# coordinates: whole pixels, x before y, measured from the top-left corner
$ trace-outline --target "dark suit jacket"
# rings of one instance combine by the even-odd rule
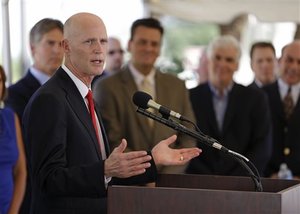
[[[229,93],[228,103],[224,118],[223,126],[223,130],[219,131],[217,124],[213,103],[212,93],[208,83],[207,83],[190,90],[190,96],[192,104],[196,117],[198,126],[202,132],[218,140],[224,146],[245,156],[251,160],[258,169],[261,175],[270,157],[270,147],[271,143],[270,138],[270,124],[269,111],[265,94],[261,91],[245,87],[235,83],[232,89]],[[198,147],[202,148],[203,152],[201,156],[192,160],[187,171],[189,173],[227,175],[245,175],[248,173],[233,159],[225,155],[219,151],[200,143],[199,142]]]
[[[23,120],[26,140],[29,153],[29,163],[32,182],[32,194],[31,213],[43,214],[52,213],[65,213],[63,214],[74,213],[105,213],[106,205],[105,199],[106,195],[106,191],[104,179],[104,161],[102,160],[91,118],[83,99],[74,83],[63,69],[59,68],[55,75],[37,91],[31,99],[25,110]],[[153,161],[152,166],[147,172],[140,176],[124,180],[125,183],[144,183],[155,180],[156,170]],[[102,123],[101,125],[107,154],[109,154],[109,149]],[[95,109],[99,119],[101,118],[98,109]]]
[[[34,93],[41,85],[35,77],[31,74],[29,70],[28,70],[27,74],[21,79],[16,83],[12,85],[8,88],[8,96],[5,102],[7,106],[11,107],[17,114],[19,117],[21,121],[22,119],[23,113],[26,106],[29,100]]]
[[[100,106],[103,117],[104,124],[108,133],[108,137],[111,147],[116,147],[122,138],[126,138],[128,142],[128,148],[131,150],[150,150],[160,141],[171,136],[173,134],[178,134],[176,131],[155,121],[151,130],[148,122],[148,118],[136,112],[137,107],[133,104],[132,99],[133,94],[138,90],[137,86],[133,78],[128,66],[124,66],[122,71],[103,79],[97,81],[93,88],[94,98]],[[189,99],[187,90],[183,81],[178,79],[176,76],[169,74],[165,74],[157,71],[155,75],[156,93],[156,102],[157,102],[175,111],[180,113],[195,122],[194,116]],[[188,137],[179,133],[177,142],[177,146],[182,147],[191,147],[196,145],[195,141]],[[176,167],[165,167],[164,169],[160,169],[161,172],[176,173],[184,172],[184,167],[180,166]]]
[[[277,80],[276,82],[263,88],[268,95],[271,112],[273,129],[273,148],[272,157],[269,163],[267,168],[266,175],[270,175],[278,172],[281,163],[285,162],[292,171],[295,176],[300,176],[300,113],[300,98],[298,101],[291,116],[290,121],[286,122],[284,115],[283,104],[279,92],[279,88]],[[290,148],[290,155],[283,155],[284,148]]]
[[[260,88],[256,83],[254,80],[252,83],[247,86],[254,89],[260,89]]]

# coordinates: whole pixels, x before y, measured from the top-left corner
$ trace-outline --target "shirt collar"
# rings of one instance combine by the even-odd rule
[[[229,93],[233,87],[234,82],[232,82],[224,89],[223,93],[223,97],[227,97]],[[216,87],[214,87],[210,82],[208,83],[211,90],[214,96],[219,97],[221,97],[219,90],[218,91]]]
[[[141,85],[141,84],[145,77],[146,78],[147,78],[151,84],[152,85],[156,84],[155,83],[155,76],[156,70],[153,68],[150,73],[146,76],[144,75],[135,68],[132,64],[133,63],[129,63],[129,68],[131,69],[129,69],[137,85]]]
[[[294,101],[294,103],[298,103],[297,102],[299,96],[300,90],[300,82],[296,84],[290,86],[280,78],[278,80],[279,92],[282,99],[285,97],[288,91],[289,87],[291,87],[291,91],[292,97]]]
[[[42,85],[49,80],[51,76],[48,75],[39,70],[32,66],[31,66],[29,70],[32,75],[36,78],[41,85]]]
[[[69,76],[75,84],[79,91],[82,97],[85,98],[88,92],[91,88],[91,86],[87,86],[78,78],[63,64],[62,67],[63,69]]]
[[[259,88],[262,88],[263,86],[262,82],[257,79],[254,80],[254,81]]]

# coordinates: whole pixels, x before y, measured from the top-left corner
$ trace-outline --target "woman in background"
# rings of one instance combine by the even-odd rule
[[[6,89],[5,84],[6,78],[4,70],[2,66],[0,66],[0,214],[18,214],[23,198],[25,190],[26,182],[26,168],[24,147],[22,137],[20,125],[19,120],[15,113],[9,108],[4,107],[3,101],[6,93]]]

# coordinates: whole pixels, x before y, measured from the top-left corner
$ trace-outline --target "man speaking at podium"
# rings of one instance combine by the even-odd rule
[[[108,144],[98,109],[94,104],[90,88],[93,77],[102,73],[107,46],[107,37],[105,25],[98,16],[88,13],[79,13],[69,17],[64,26],[64,39],[62,43],[65,55],[65,62],[51,79],[36,92],[25,109],[23,120],[25,132],[25,139],[29,160],[29,170],[32,180],[32,200],[30,213],[81,214],[93,214],[106,213],[106,199],[107,185],[120,183],[129,184],[140,184],[154,181],[156,177],[156,165],[184,165],[191,159],[199,155],[201,151],[197,148],[173,150],[168,146],[176,140],[176,135],[160,142],[152,149],[151,153],[144,151],[135,151],[124,153],[127,143],[125,139],[110,153]]]

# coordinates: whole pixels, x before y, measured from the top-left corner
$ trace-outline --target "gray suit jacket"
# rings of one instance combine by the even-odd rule
[[[113,148],[120,144],[121,139],[123,138],[127,139],[128,145],[128,150],[150,150],[160,141],[171,136],[173,134],[178,134],[178,139],[175,146],[178,147],[188,147],[195,146],[195,141],[190,138],[190,137],[179,134],[174,130],[155,121],[152,129],[149,127],[148,118],[136,112],[137,107],[132,103],[132,96],[138,89],[133,78],[128,66],[125,66],[122,71],[116,74],[100,80],[95,83],[93,88],[94,98],[100,107],[101,112],[111,148]],[[173,75],[162,73],[157,71],[155,75],[156,87],[156,102],[157,102],[175,111],[180,113],[193,121],[195,121],[188,94],[188,92],[183,81],[182,81]],[[183,167],[166,167],[160,170],[161,172],[176,173],[180,173],[184,171]]]

